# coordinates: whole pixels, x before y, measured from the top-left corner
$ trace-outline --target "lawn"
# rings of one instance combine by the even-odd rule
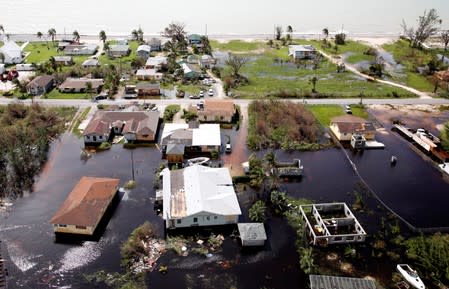
[[[416,72],[416,69],[419,67],[424,66],[432,60],[433,56],[440,52],[439,50],[431,51],[433,50],[424,50],[414,49],[409,46],[409,42],[403,40],[399,40],[393,43],[384,44],[382,47],[387,51],[392,54],[396,62],[402,64],[405,68],[405,76],[394,79],[414,88],[423,91],[432,92],[435,86],[424,76]]]
[[[131,52],[129,56],[127,56],[119,58],[109,58],[106,54],[102,55],[99,57],[99,61],[101,65],[107,64],[111,64],[117,67],[121,67],[121,69],[131,69],[131,61],[137,57],[137,53],[136,51],[139,45],[140,44],[136,41],[129,41],[129,45],[131,50]],[[110,46],[113,42],[109,42]]]
[[[49,60],[52,56],[60,55],[64,55],[62,53],[58,53],[57,48],[51,41],[49,42],[45,42],[41,41],[43,42],[31,42],[25,47],[24,52],[27,53],[31,53],[26,57],[25,62],[28,63],[33,63],[37,64],[42,63]]]
[[[265,47],[264,43],[259,41],[249,42],[244,41],[240,40],[232,40],[228,42],[224,43],[215,40],[211,40],[210,42],[212,49],[216,50],[234,52],[247,52],[257,50]]]
[[[374,97],[379,98],[392,97],[393,93],[403,97],[413,97],[414,95],[402,89],[364,80],[349,72],[341,73],[336,73],[336,65],[324,59],[321,63],[319,68],[315,70],[312,69],[310,63],[307,68],[303,66],[298,67],[294,64],[285,62],[288,58],[288,47],[283,47],[276,49],[265,45],[264,51],[250,52],[244,54],[249,60],[247,64],[243,67],[240,73],[249,79],[249,84],[239,87],[232,92],[239,97],[248,98],[264,98],[268,96],[280,96],[299,97],[311,95],[312,86],[309,81],[314,75],[318,78],[316,89],[321,95],[321,97],[358,97],[363,90],[365,97]],[[223,73],[225,75],[230,73],[226,68]],[[299,42],[312,43],[309,41],[301,41]],[[276,61],[282,58],[283,62]]]
[[[339,105],[308,105],[307,108],[310,112],[311,111],[320,124],[325,127],[328,127],[332,118],[345,114],[343,107]]]
[[[53,89],[51,92],[43,96],[42,98],[55,99],[88,99],[91,97],[87,94],[85,93],[62,93],[57,90],[58,89]]]

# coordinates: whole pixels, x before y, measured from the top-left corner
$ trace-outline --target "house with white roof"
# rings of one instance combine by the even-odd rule
[[[181,169],[171,171],[167,168],[161,172],[163,187],[162,193],[163,197],[163,216],[167,229],[171,229],[200,226],[211,226],[233,224],[237,223],[241,212],[238,200],[233,185],[231,176],[227,168],[212,168],[199,165],[194,165]]]
[[[157,56],[153,57],[149,57],[146,62],[145,67],[147,69],[154,69],[159,70],[167,66],[167,58],[163,56]]]
[[[4,59],[3,63],[6,64],[14,64],[21,63],[23,60],[22,50],[20,46],[17,45],[14,41],[6,40],[1,48],[0,46],[0,52],[4,54]]]
[[[289,45],[289,56],[294,58],[295,59],[312,59],[316,57],[317,53],[316,49],[311,45]]]
[[[221,139],[220,124],[201,124],[197,125],[197,123],[184,124],[172,123],[165,123],[161,139],[161,144],[163,155],[167,159],[169,163],[179,163],[183,161],[185,156],[203,154],[209,154],[214,151],[220,151],[221,145]]]

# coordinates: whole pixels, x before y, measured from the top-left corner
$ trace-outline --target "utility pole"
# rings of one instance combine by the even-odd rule
[[[134,160],[133,153],[134,149],[131,148],[131,161],[132,165],[131,163],[132,167],[132,180],[135,181],[134,165]]]

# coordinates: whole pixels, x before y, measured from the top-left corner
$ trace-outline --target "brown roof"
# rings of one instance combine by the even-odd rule
[[[86,88],[86,83],[90,82],[92,84],[92,88],[93,90],[97,89],[101,86],[102,86],[104,82],[103,79],[99,79],[81,78],[67,78],[59,87],[59,89],[82,89]]]
[[[81,179],[73,189],[59,209],[54,215],[50,221],[51,224],[61,224],[83,226],[94,226],[98,223],[113,197],[117,191],[120,179],[85,177],[82,177]]]
[[[159,120],[160,115],[158,111],[138,111],[134,112],[112,111],[98,111],[94,116],[91,121],[86,128],[83,134],[88,135],[93,133],[97,133],[99,134],[105,132],[109,133],[111,125],[112,127],[115,123],[116,125],[121,125],[121,122],[126,124],[123,129],[123,133],[133,132],[141,134],[151,134],[148,132],[152,132],[155,135],[157,131]],[[99,122],[107,124],[107,129],[101,126],[99,126]]]
[[[338,127],[340,132],[343,133],[364,132],[371,131],[375,131],[374,125],[370,122],[367,122],[365,119],[351,115],[345,115],[341,116],[335,117],[331,119],[331,124],[336,124]]]
[[[42,76],[38,76],[31,81],[27,84],[27,87],[44,87],[48,85],[54,79],[53,76],[49,75],[40,75]]]
[[[449,70],[445,70],[447,71],[440,71],[436,73],[436,77],[440,80],[449,82]]]
[[[84,131],[84,135],[96,134],[97,135],[105,135],[109,134],[110,130],[110,124],[100,119],[93,119],[88,125]]]
[[[233,102],[229,100],[216,100],[206,99],[204,105],[204,110],[198,112],[198,115],[216,116],[231,117],[235,114],[236,110],[235,106]]]

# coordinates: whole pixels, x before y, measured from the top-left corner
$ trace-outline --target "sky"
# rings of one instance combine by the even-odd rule
[[[415,23],[418,16],[422,15],[425,9],[436,8],[443,20],[443,27],[449,29],[449,1],[445,0],[370,0],[321,0],[307,1],[303,0],[255,1],[229,0],[224,1],[202,0],[173,0],[169,1],[139,0],[118,1],[114,0],[0,0],[0,23],[4,25],[8,33],[35,33],[53,27],[61,34],[65,29],[68,34],[76,29],[82,34],[95,34],[104,29],[109,35],[126,34],[134,28],[142,27],[145,33],[159,33],[169,22],[176,21],[185,23],[189,32],[204,33],[207,25],[208,34],[264,34],[272,33],[275,25],[285,26],[290,25],[298,32],[311,32],[318,33],[327,26],[332,32],[342,27],[349,32],[358,33],[397,33],[401,31],[400,25],[403,18],[410,23]]]

